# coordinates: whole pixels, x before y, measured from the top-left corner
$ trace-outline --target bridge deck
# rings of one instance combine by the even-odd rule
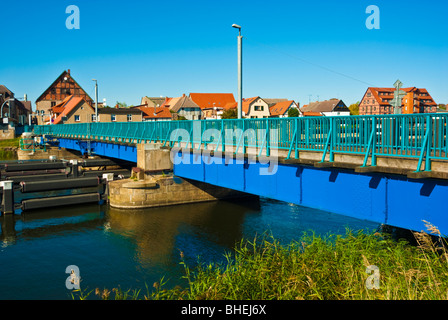
[[[252,154],[269,156],[275,152],[286,159],[298,159],[306,152],[320,152],[320,162],[334,162],[336,157],[341,155],[362,157],[361,167],[377,166],[380,158],[391,157],[402,160],[416,160],[412,171],[434,172],[433,163],[448,161],[448,136],[447,131],[448,113],[446,114],[426,114],[371,116],[285,118],[176,121],[128,122],[124,123],[93,123],[35,126],[34,130],[35,134],[44,134],[62,138],[113,143],[131,146],[143,142],[158,142],[171,147],[181,146],[196,149],[210,149],[214,151],[241,153],[245,154],[251,149]],[[442,171],[439,164],[437,171]]]

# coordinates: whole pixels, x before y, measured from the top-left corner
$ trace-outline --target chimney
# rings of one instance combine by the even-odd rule
[[[70,76],[70,69],[68,69],[67,72]]]
[[[26,103],[27,99],[27,94],[24,94],[24,100]]]
[[[185,97],[185,93],[184,92],[182,97]]]

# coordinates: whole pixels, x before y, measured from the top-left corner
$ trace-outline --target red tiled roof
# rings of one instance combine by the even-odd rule
[[[63,100],[67,100],[64,104],[63,106],[59,106],[59,107],[63,107],[63,110],[57,117],[54,121],[54,124],[58,124],[62,121],[62,117],[68,116],[69,113],[73,110],[81,103],[86,101],[81,97],[70,96]],[[87,103],[85,104],[93,110],[95,110]]]
[[[243,99],[242,104],[242,110],[246,115],[250,112],[249,111],[250,104],[259,98],[259,96],[255,96],[257,97],[254,97]]]
[[[306,116],[322,116],[322,114],[318,112],[303,112],[303,115]]]
[[[156,110],[154,115],[154,107],[143,107],[145,106],[137,107],[144,113],[143,118],[146,119],[171,119],[171,114],[170,109],[167,105],[163,105],[155,108]]]
[[[279,102],[269,108],[270,114],[272,116],[284,115],[287,112],[288,108],[295,102],[292,100],[288,100],[290,101],[285,101]]]
[[[225,110],[237,108],[238,104],[237,102],[232,102],[230,103],[226,103],[228,104],[224,105],[223,109]]]
[[[190,93],[190,98],[202,109],[211,108],[215,107],[222,108],[229,103],[235,103],[236,101],[232,93]]]

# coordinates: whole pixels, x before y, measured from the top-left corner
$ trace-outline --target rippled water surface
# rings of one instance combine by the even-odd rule
[[[267,231],[285,243],[299,238],[304,231],[312,230],[318,234],[345,233],[345,228],[376,230],[379,224],[262,198],[233,201],[222,201],[138,210],[122,210],[110,208],[106,205],[83,205],[67,208],[58,208],[0,217],[1,226],[0,263],[0,299],[71,299],[70,292],[64,283],[69,275],[65,272],[67,265],[78,265],[81,278],[81,288],[86,289],[122,287],[122,289],[139,288],[146,292],[145,283],[150,287],[163,276],[169,280],[168,285],[183,284],[180,251],[184,253],[186,262],[193,266],[199,260],[203,262],[219,262],[224,260],[224,253],[233,249],[235,244],[242,239],[251,239]]]

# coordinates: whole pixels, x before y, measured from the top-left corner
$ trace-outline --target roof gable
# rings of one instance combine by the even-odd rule
[[[58,78],[36,99],[36,103],[43,100],[62,100],[68,96],[73,95],[80,96],[84,98],[87,103],[92,104],[93,100],[87,93],[76,81],[70,74],[70,70],[66,71],[64,70]],[[65,92],[66,93],[62,92],[61,93],[62,89],[69,89],[70,91],[69,93]],[[76,94],[71,91],[76,89],[80,93]],[[55,91],[54,93],[52,92],[53,88]],[[60,92],[58,94],[58,88]]]
[[[191,98],[184,95],[183,97],[177,98],[176,102],[173,104],[171,104],[170,109],[173,112],[177,112],[182,108],[196,108],[201,109]]]
[[[313,102],[308,105],[306,105],[302,108],[302,112],[323,112],[344,111],[349,111],[349,110],[343,102],[342,100],[338,99],[332,99],[330,100],[323,101],[317,102]]]

